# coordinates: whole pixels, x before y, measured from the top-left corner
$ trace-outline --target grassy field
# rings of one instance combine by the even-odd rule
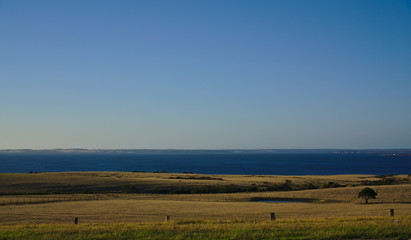
[[[410,230],[411,206],[411,186],[408,175],[387,177],[365,175],[309,176],[260,176],[151,173],[96,172],[71,173],[0,174],[0,239],[127,239],[132,238],[155,239],[284,239],[374,238],[406,239],[411,238]],[[231,193],[182,194],[124,193],[122,190],[125,185],[134,187],[144,192],[156,192],[161,189],[194,188],[201,186],[240,186],[244,187],[281,186],[286,183],[292,188],[282,191],[244,191]],[[377,199],[370,200],[370,204],[365,204],[357,196],[359,191],[370,183],[379,184],[371,187],[378,192]],[[295,202],[260,202],[256,200],[291,200]],[[268,221],[270,212],[275,212],[277,220],[273,222]],[[308,184],[315,185],[316,189],[297,189]],[[396,217],[387,217],[390,209],[394,209]],[[171,216],[171,222],[164,223],[165,216]],[[73,224],[74,216],[80,220],[78,225]]]
[[[115,224],[51,225],[26,225],[4,226],[0,226],[0,239],[8,240],[13,239],[42,239],[46,240],[57,239],[238,239],[342,239],[409,239],[411,236],[411,217],[403,217],[395,219],[386,217],[384,218],[375,218],[347,218],[325,219],[297,220],[281,220],[273,222],[258,222],[224,221],[177,221],[165,223]]]
[[[0,194],[39,194],[62,193],[120,193],[134,188],[136,193],[160,193],[164,191],[187,189],[198,189],[205,186],[216,187],[233,186],[247,190],[255,191],[257,186],[260,190],[281,187],[297,188],[301,190],[313,188],[325,188],[332,187],[337,184],[343,186],[357,186],[362,184],[362,182],[376,182],[381,181],[381,178],[373,175],[345,175],[323,176],[286,176],[264,175],[212,175],[190,174],[160,173],[124,172],[67,172],[63,173],[42,173],[26,174],[0,173]],[[394,176],[398,182],[411,183],[410,176]],[[283,186],[286,182],[289,186]]]

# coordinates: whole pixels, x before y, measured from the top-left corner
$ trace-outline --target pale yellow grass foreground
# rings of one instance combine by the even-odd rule
[[[211,202],[189,201],[159,200],[103,200],[101,201],[90,201],[68,202],[30,205],[4,206],[0,207],[1,211],[0,220],[0,224],[16,224],[27,223],[31,224],[46,223],[71,223],[74,217],[78,217],[81,223],[104,222],[108,223],[115,222],[153,222],[163,221],[166,215],[170,215],[172,220],[185,220],[189,219],[208,220],[231,220],[260,221],[269,220],[269,212],[275,212],[278,219],[344,217],[387,216],[389,209],[394,209],[397,216],[411,216],[411,208],[409,204],[370,204],[336,203],[324,204],[302,203],[269,203],[247,202]]]
[[[119,193],[101,194],[66,194],[44,195],[0,195],[0,224],[8,224],[67,223],[72,223],[74,217],[78,217],[80,223],[86,223],[147,222],[154,222],[163,221],[166,215],[171,216],[171,220],[185,220],[189,219],[204,220],[228,220],[265,221],[269,219],[269,212],[275,212],[277,219],[353,217],[387,216],[390,209],[395,209],[395,216],[411,216],[411,184],[399,184],[401,185],[370,186],[378,192],[377,199],[370,200],[371,204],[365,205],[357,197],[358,193],[364,186],[280,192],[265,192],[218,194],[123,194]],[[30,192],[26,184],[38,190],[71,184],[75,186],[84,181],[82,185],[102,186],[129,182],[149,184],[164,187],[173,184],[222,184],[247,184],[259,182],[282,182],[286,180],[305,182],[337,182],[341,184],[357,184],[364,179],[374,179],[374,176],[349,175],[327,176],[264,176],[208,175],[214,178],[221,178],[225,180],[217,180],[169,179],[176,176],[194,176],[189,174],[116,173],[45,173],[43,174],[23,174],[19,175],[5,174],[0,174],[0,189],[5,191],[16,186],[18,191],[26,190]],[[250,201],[255,198],[315,199],[315,202],[285,203],[267,203]],[[16,202],[20,204],[1,204],[1,203]]]

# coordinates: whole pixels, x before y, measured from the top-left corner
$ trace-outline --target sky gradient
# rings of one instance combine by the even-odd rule
[[[0,149],[13,148],[110,148],[251,149],[280,148],[411,148],[411,1],[350,0],[344,1],[156,1],[22,1],[0,0]]]

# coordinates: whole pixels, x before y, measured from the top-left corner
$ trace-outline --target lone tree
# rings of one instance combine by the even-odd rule
[[[368,201],[370,198],[375,199],[377,195],[377,193],[372,189],[368,187],[367,187],[363,189],[358,193],[358,198],[363,198],[365,199],[365,203],[368,204]]]

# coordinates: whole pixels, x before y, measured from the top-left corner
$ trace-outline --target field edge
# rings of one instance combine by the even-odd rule
[[[0,239],[116,239],[212,239],[407,239],[411,238],[411,216],[402,216],[400,217],[371,217],[337,218],[299,219],[285,219],[274,221],[255,222],[228,220],[221,221],[201,220],[190,220],[163,222],[125,223],[112,223],[68,224],[41,224],[35,225],[31,224],[0,226]]]

